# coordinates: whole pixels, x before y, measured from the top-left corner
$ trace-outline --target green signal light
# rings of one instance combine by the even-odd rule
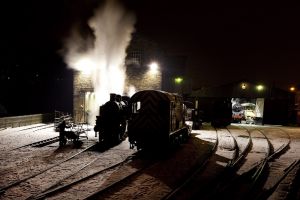
[[[178,77],[174,79],[176,84],[181,84],[183,82],[183,78],[179,77]]]

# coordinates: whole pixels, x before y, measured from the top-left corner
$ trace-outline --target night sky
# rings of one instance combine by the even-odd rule
[[[214,1],[138,0],[125,0],[124,3],[125,7],[135,13],[137,21],[135,27],[137,33],[157,43],[170,55],[181,55],[187,57],[186,70],[191,88],[198,88],[204,86],[224,84],[243,79],[249,80],[254,82],[271,83],[284,88],[294,84],[299,84],[300,46],[300,5],[272,1],[268,2],[258,1]],[[0,104],[5,105],[10,113],[16,113],[22,109],[22,113],[34,112],[45,112],[54,108],[66,108],[62,102],[73,93],[65,91],[72,84],[70,79],[71,71],[67,69],[60,54],[64,42],[75,25],[84,33],[89,31],[86,22],[92,15],[100,0],[47,0],[43,1],[31,0],[29,1],[3,1],[0,8],[1,24],[0,67],[1,93]],[[21,98],[32,103],[29,107],[17,110],[13,110],[8,104],[21,102]],[[38,105],[40,101],[45,102],[50,106],[40,109]],[[68,105],[67,110],[71,110],[72,105]],[[34,96],[38,93],[39,99]],[[16,94],[17,98],[11,98]],[[54,95],[58,96],[53,100]]]
[[[138,17],[137,29],[142,31],[147,35],[162,43],[170,52],[174,53],[185,54],[189,56],[187,66],[191,75],[195,87],[203,85],[220,84],[238,80],[245,79],[256,82],[265,82],[277,85],[282,87],[286,87],[292,84],[300,84],[299,74],[300,70],[300,6],[295,4],[289,4],[284,1],[269,1],[271,2],[260,1],[145,1],[148,3],[141,3],[138,7]]]

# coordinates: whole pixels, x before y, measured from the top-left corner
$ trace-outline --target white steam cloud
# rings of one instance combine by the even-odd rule
[[[93,30],[94,38],[92,38],[92,44],[90,48],[85,48],[89,42],[81,37],[75,31],[72,36],[68,41],[67,46],[67,54],[65,55],[65,59],[69,67],[91,75],[94,91],[93,98],[88,98],[89,122],[93,122],[98,112],[99,106],[106,102],[109,98],[109,93],[123,94],[125,86],[126,73],[125,63],[126,49],[131,39],[131,35],[134,30],[135,17],[124,9],[116,0],[107,0],[104,5],[96,10],[94,15],[88,22],[89,27]]]

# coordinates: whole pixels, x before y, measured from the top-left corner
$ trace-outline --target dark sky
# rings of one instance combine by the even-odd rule
[[[187,56],[187,73],[194,88],[204,85],[220,84],[238,80],[245,79],[262,82],[266,81],[283,86],[291,84],[299,84],[300,46],[300,6],[295,4],[289,4],[282,1],[272,1],[268,2],[260,1],[182,1],[172,0],[125,0],[125,6],[137,15],[136,32],[160,44],[169,54]],[[1,3],[1,57],[2,62],[1,67],[18,66],[29,68],[33,71],[41,71],[48,74],[49,69],[59,71],[64,65],[57,53],[62,47],[62,42],[68,35],[75,23],[84,30],[86,26],[86,20],[92,15],[92,11],[97,5],[99,1],[95,0],[46,0],[42,1],[31,0],[29,1],[9,1]]]
[[[283,87],[293,84],[299,84],[300,62],[300,6],[295,4],[289,4],[284,1],[234,1],[148,1],[144,2],[137,6],[138,21],[137,28],[156,40],[161,42],[170,52],[177,53],[187,54],[189,57],[188,61],[189,73],[193,79],[193,85],[204,85],[225,83],[246,78],[245,79],[252,81],[273,83]]]

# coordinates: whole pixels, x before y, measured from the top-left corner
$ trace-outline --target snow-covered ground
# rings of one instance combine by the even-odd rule
[[[0,183],[1,187],[40,171],[63,160],[80,151],[85,147],[97,142],[98,138],[96,137],[92,127],[84,127],[90,129],[86,132],[88,139],[82,139],[84,143],[81,148],[75,148],[70,140],[64,148],[60,148],[58,142],[40,148],[28,147],[17,149],[15,148],[38,141],[54,137],[60,134],[54,131],[54,124],[37,124],[33,125],[15,128],[8,128],[0,131],[0,174],[1,178]],[[216,130],[208,125],[204,125],[200,130],[193,130],[191,137],[187,144],[183,145],[168,158],[149,170],[142,176],[127,187],[121,190],[111,197],[115,199],[123,199],[130,196],[139,199],[146,199],[151,197],[153,199],[160,199],[172,189],[194,166],[201,164],[210,151],[213,147],[217,140]],[[125,159],[137,151],[130,149],[128,139],[120,144],[110,149],[103,152],[95,151],[87,151],[71,161],[55,167],[54,168],[13,187],[8,189],[4,194],[0,195],[0,199],[25,199],[32,195],[37,194],[66,177],[74,171],[78,170],[86,164],[96,160],[93,164],[75,176],[69,178],[69,182],[77,178],[86,176],[100,169],[108,167]],[[300,158],[300,128],[266,126],[247,126],[247,128],[257,128],[264,129],[265,134],[269,137],[271,142],[276,150],[284,143],[286,143],[286,133],[290,134],[291,140],[290,148],[276,160],[272,162],[272,165],[290,163]],[[86,197],[91,191],[99,189],[110,177],[128,173],[133,170],[136,170],[134,166],[124,166],[123,170],[115,171],[111,171],[105,175],[106,178],[96,177],[83,185],[79,185],[65,192],[52,197],[54,199],[81,199]],[[247,145],[248,134],[244,130],[233,125],[228,127],[237,140],[240,151]],[[256,149],[263,148],[264,144],[260,146],[258,141]],[[229,138],[228,135],[219,134],[219,137]],[[272,185],[273,179],[269,179],[267,185]],[[278,174],[276,170],[271,171],[272,175]],[[288,181],[292,182],[294,177],[290,177]],[[258,134],[254,140],[259,140]],[[253,136],[258,133],[254,131]],[[277,189],[276,193],[281,194]]]

